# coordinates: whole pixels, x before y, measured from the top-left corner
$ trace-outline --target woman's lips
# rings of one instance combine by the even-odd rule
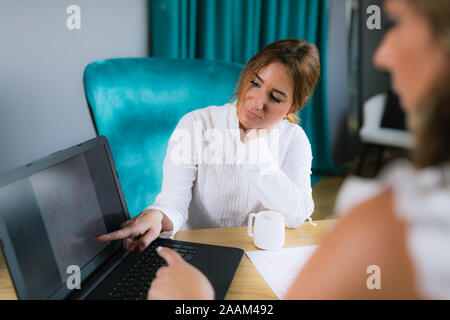
[[[248,108],[244,108],[245,110],[246,115],[253,119],[260,119],[263,117],[261,117],[247,109]]]

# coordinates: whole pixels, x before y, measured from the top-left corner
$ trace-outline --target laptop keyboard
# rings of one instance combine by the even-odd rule
[[[125,275],[112,288],[108,293],[108,298],[114,300],[145,300],[152,281],[155,277],[158,269],[163,266],[167,266],[167,263],[157,254],[156,250],[157,244],[152,243],[149,247],[139,254],[139,258]],[[182,256],[185,261],[190,262],[194,257],[198,251],[197,247],[189,245],[177,243],[164,244],[164,246],[168,247],[178,252]]]

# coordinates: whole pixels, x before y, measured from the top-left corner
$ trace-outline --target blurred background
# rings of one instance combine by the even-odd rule
[[[96,133],[89,111],[83,86],[83,73],[86,66],[96,60],[120,57],[166,57],[188,59],[202,59],[244,63],[262,47],[275,40],[292,37],[303,38],[317,45],[321,53],[323,73],[313,100],[300,114],[301,124],[312,142],[314,158],[313,171],[316,176],[314,190],[317,207],[313,217],[319,219],[330,216],[335,195],[344,177],[349,174],[358,173],[364,176],[373,176],[389,157],[403,154],[403,144],[381,139],[378,150],[366,150],[365,145],[379,145],[375,139],[365,141],[360,134],[364,123],[364,103],[379,94],[389,95],[389,76],[372,67],[372,56],[385,31],[386,19],[381,15],[381,28],[370,30],[367,25],[369,6],[382,7],[382,0],[110,0],[38,0],[1,0],[0,8],[0,173],[20,166],[51,153],[95,137]],[[77,5],[81,10],[81,29],[67,29],[66,22],[70,14],[65,11],[71,5]],[[394,123],[381,111],[382,121],[388,127],[402,127],[398,123]],[[381,148],[394,146],[393,151],[380,155]],[[382,100],[381,110],[385,109],[386,100]],[[360,162],[364,156],[364,167]]]

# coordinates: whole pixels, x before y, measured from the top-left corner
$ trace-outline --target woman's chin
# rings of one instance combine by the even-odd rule
[[[242,127],[244,127],[243,129],[247,130],[252,129],[258,128],[257,124],[253,121],[249,120],[244,117],[243,118],[239,120],[241,129]]]
[[[400,107],[401,107],[406,114],[410,113],[415,110],[419,103],[414,103],[407,99],[403,96],[399,96]]]

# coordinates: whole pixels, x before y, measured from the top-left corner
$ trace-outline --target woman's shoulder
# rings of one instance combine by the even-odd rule
[[[289,133],[296,137],[306,137],[306,134],[304,130],[299,124],[295,124],[286,119],[284,119],[280,121],[280,126],[281,130],[285,130],[284,131]]]
[[[231,103],[226,103],[228,104],[220,105],[212,105],[205,107],[196,109],[186,114],[195,117],[202,117],[220,114],[227,113],[231,112],[229,111],[235,106]]]
[[[228,119],[230,114],[232,114],[233,107],[234,107],[232,103],[228,103],[220,106],[216,105],[213,105],[193,110],[183,115],[179,121],[177,127],[180,128],[184,128],[190,130],[194,130],[194,126],[200,126],[202,130],[210,128],[219,128],[221,123],[224,123]]]
[[[228,116],[235,110],[235,106],[231,103],[229,103],[222,105],[213,105],[193,110],[183,116],[181,120],[200,121],[204,124],[212,123],[215,122],[227,119]]]
[[[303,128],[299,125],[291,122],[285,119],[284,119],[274,128],[280,130],[280,136],[283,136],[283,140],[288,141],[292,145],[305,145],[310,146],[310,142]]]

